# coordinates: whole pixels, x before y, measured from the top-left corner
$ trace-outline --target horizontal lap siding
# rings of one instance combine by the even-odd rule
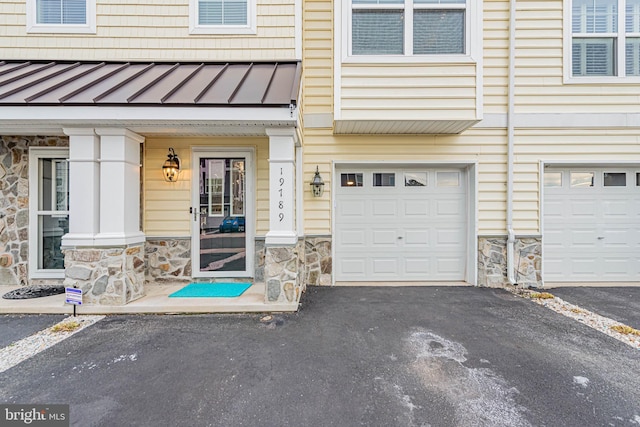
[[[193,169],[191,156],[193,147],[209,147],[213,150],[217,147],[233,148],[254,147],[257,166],[256,181],[256,235],[264,236],[269,228],[268,160],[268,138],[211,138],[149,138],[145,141],[144,168],[143,176],[144,182],[143,209],[144,231],[147,236],[191,236],[191,215],[189,211],[191,204],[191,184]],[[173,147],[181,162],[181,171],[178,182],[173,183],[165,182],[162,173],[162,166],[167,157],[168,147]]]
[[[341,89],[341,119],[346,120],[422,120],[426,119],[433,120],[473,120],[476,116],[476,64],[431,65],[399,64],[342,64]]]
[[[26,34],[26,12],[25,1],[3,0],[0,4],[0,36],[2,43],[0,50],[3,59],[27,59],[128,60],[177,60],[210,61],[295,59],[294,0],[257,0],[257,35],[189,35],[189,0],[162,1],[154,0],[137,0],[133,2],[121,0],[97,0],[97,34]]]
[[[514,189],[514,224],[517,234],[540,234],[540,186],[539,167],[540,161],[573,163],[578,162],[595,165],[607,162],[619,162],[640,163],[640,134],[637,129],[516,129]]]
[[[310,130],[305,133],[305,158],[303,182],[307,188],[317,166],[325,182],[325,195],[321,198],[315,198],[311,196],[309,189],[305,188],[304,198],[305,214],[305,234],[331,234],[331,175],[332,161],[352,161],[442,162],[479,162],[478,168],[479,228],[480,234],[504,234],[505,225],[506,135],[503,130],[469,130],[461,135],[379,136],[335,136],[324,130]]]
[[[615,112],[636,113],[640,112],[640,85],[598,84],[563,84],[563,55],[570,52],[563,52],[563,0],[553,0],[551,1],[517,1],[516,79],[516,113],[584,113]]]
[[[321,0],[308,0],[303,3],[304,10],[303,17],[303,53],[304,57],[302,65],[304,70],[303,101],[304,114],[327,113],[332,113],[333,69],[333,6],[331,1]]]
[[[498,1],[484,0],[483,36],[484,52],[483,66],[484,74],[484,114],[506,113],[507,108],[508,52],[509,1]]]

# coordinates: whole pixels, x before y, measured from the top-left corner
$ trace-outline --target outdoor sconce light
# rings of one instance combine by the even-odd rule
[[[163,170],[164,177],[167,182],[177,182],[180,169],[180,159],[175,153],[174,148],[169,148],[168,159],[164,163],[162,168]]]
[[[320,197],[323,195],[324,189],[324,182],[319,172],[318,166],[317,165],[315,174],[310,184],[311,185],[312,193],[314,197]]]

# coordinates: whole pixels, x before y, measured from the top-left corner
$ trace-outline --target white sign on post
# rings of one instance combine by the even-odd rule
[[[65,297],[66,295],[65,302],[66,304],[81,305],[82,303],[82,291],[81,289],[66,287],[65,290]]]

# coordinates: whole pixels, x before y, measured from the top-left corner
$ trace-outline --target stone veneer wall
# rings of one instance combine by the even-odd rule
[[[507,275],[507,253],[506,249],[507,239],[503,237],[479,237],[478,266],[478,286],[503,287],[508,284]],[[514,259],[516,266],[515,278],[518,285],[525,287],[542,287],[541,268],[541,254],[542,244],[540,238],[516,238]]]
[[[304,240],[300,239],[295,246],[281,247],[265,247],[265,254],[266,303],[281,302],[299,302],[302,293],[306,289],[306,285],[304,281]]]
[[[332,283],[332,275],[331,237],[306,237],[305,242],[305,284],[315,286],[319,285],[324,286],[330,286]]]
[[[29,285],[28,272],[28,258],[29,196],[28,192],[29,186],[28,180],[29,172],[29,147],[68,147],[68,137],[14,136],[0,136],[0,285]],[[39,281],[37,282],[55,283],[55,281]]]
[[[190,281],[192,276],[191,247],[191,238],[167,238],[165,239],[147,239],[145,246],[145,260],[146,280],[150,283],[158,283],[166,281]]]
[[[109,305],[123,305],[142,297],[144,293],[145,267],[143,243],[126,247],[104,248],[66,248],[62,250],[65,256],[65,275],[64,286],[69,287],[76,287],[83,290],[83,303]]]

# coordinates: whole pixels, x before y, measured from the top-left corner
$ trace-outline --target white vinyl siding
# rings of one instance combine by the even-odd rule
[[[350,26],[351,55],[457,55],[466,53],[467,3],[463,0],[352,0]]]
[[[573,0],[571,10],[571,64],[572,76],[579,77],[636,76],[640,75],[640,0]]]

